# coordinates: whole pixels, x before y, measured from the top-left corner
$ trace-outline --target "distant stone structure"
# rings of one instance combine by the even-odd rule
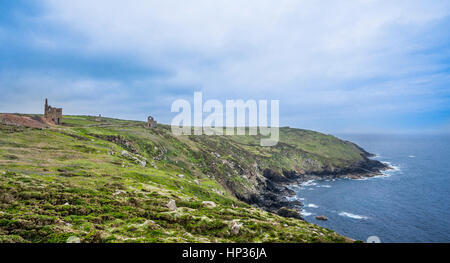
[[[46,97],[45,102],[44,118],[47,119],[45,120],[52,122],[57,125],[61,125],[62,123],[62,108],[54,108],[48,105],[48,100]]]
[[[157,123],[152,116],[149,116],[147,122],[147,128],[155,128],[157,127]]]
[[[102,117],[100,113],[96,119],[97,122],[101,122],[102,121]]]

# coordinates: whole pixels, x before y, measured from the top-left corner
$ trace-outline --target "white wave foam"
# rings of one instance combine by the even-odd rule
[[[407,156],[410,158],[415,158],[417,156],[412,155]]]
[[[316,187],[327,188],[331,188],[331,185],[319,185]]]
[[[392,172],[394,171],[390,170],[392,171],[384,171],[380,172],[383,174],[380,176],[376,176],[371,178],[385,178],[390,177],[392,176]]]
[[[301,215],[305,217],[313,215],[312,214],[312,213],[305,211],[307,210],[302,210],[300,213]]]
[[[359,181],[363,181],[377,179],[385,179],[391,177],[393,173],[398,171],[400,170],[391,170],[393,169],[389,170],[381,171],[381,175],[378,175],[370,177],[364,177],[356,179],[351,179],[354,180]]]
[[[400,166],[392,164],[392,163],[387,161],[383,161],[381,162],[387,165],[392,168],[392,169],[384,171],[383,173],[397,172],[401,171],[401,170]]]
[[[361,181],[365,181],[371,179],[367,177],[363,177],[361,178],[354,179],[352,180]],[[375,178],[379,176],[374,176],[376,177],[372,177],[370,178]]]
[[[307,207],[312,208],[317,208],[320,207],[315,204],[311,204],[313,203],[309,204],[308,203]]]
[[[392,165],[393,170],[396,171],[401,171],[401,170],[400,166],[394,165]]]
[[[285,199],[288,201],[294,201],[298,200],[298,197],[296,196],[285,196]]]
[[[351,219],[365,220],[369,218],[366,216],[358,215],[347,212],[340,212],[339,215],[344,217],[353,218]]]
[[[301,184],[301,186],[314,186],[318,184],[314,181],[316,180],[310,180],[308,181],[307,181]]]

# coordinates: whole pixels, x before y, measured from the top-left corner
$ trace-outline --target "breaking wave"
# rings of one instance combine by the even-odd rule
[[[301,215],[305,217],[310,216],[313,214],[309,212],[308,212],[305,210],[304,210],[300,212]]]
[[[354,214],[347,212],[340,212],[339,215],[345,217],[351,218],[353,219],[364,220],[369,219],[367,218],[369,217],[365,216]]]
[[[318,184],[314,181],[316,180],[311,180],[307,181],[301,184],[301,186],[315,186]]]

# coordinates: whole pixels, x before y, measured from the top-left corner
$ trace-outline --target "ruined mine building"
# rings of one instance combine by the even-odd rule
[[[147,127],[150,128],[155,128],[157,127],[157,123],[154,119],[153,117],[149,116],[147,122]]]
[[[54,108],[48,105],[48,99],[45,99],[45,104],[44,117],[47,121],[52,122],[57,125],[61,125],[62,123],[62,108]]]

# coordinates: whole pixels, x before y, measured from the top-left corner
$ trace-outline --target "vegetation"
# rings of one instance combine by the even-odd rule
[[[168,126],[158,125],[158,129],[146,129],[142,122],[102,118],[102,122],[96,122],[95,117],[79,116],[64,116],[63,125],[42,129],[0,125],[0,242],[65,242],[69,237],[76,236],[83,242],[344,242],[349,240],[331,231],[298,219],[282,217],[251,206],[241,201],[253,194],[257,194],[264,169],[268,168],[274,171],[292,170],[300,173],[341,168],[363,160],[364,153],[354,144],[340,140],[335,137],[298,129],[282,128],[280,132],[280,143],[275,147],[259,147],[259,136],[173,136]],[[171,200],[175,200],[178,209],[171,211],[166,205]],[[231,226],[236,223],[241,226],[238,234],[231,232]],[[202,201],[214,201],[217,207],[205,206]]]

